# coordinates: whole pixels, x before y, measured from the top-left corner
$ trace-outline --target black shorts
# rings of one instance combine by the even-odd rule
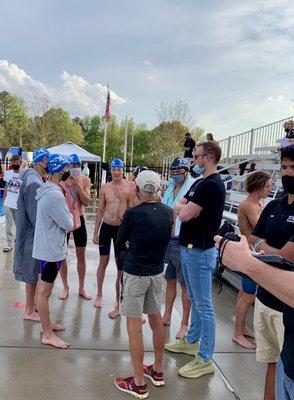
[[[77,229],[72,232],[73,234],[74,241],[75,245],[75,247],[86,247],[87,243],[87,233],[85,221],[83,214],[81,217],[80,215],[81,226]],[[69,242],[70,234],[70,232],[67,236],[67,243]]]
[[[40,259],[39,264],[39,268],[41,276],[41,280],[47,283],[54,283],[55,279],[56,279],[57,275],[63,264],[63,261],[52,262],[46,261],[41,261]]]
[[[101,256],[110,256],[111,240],[113,240],[115,257],[118,257],[118,253],[116,249],[115,244],[117,238],[117,234],[119,229],[119,226],[113,226],[103,222],[100,228],[99,239],[99,252]]]

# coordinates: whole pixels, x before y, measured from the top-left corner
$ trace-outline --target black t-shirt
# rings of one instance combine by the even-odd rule
[[[187,138],[184,143],[184,147],[189,147],[189,150],[185,150],[184,155],[185,158],[193,158],[193,150],[195,147],[195,143],[194,139],[190,138]]]
[[[287,132],[285,137],[288,139],[294,139],[294,129],[291,129],[288,133]]]
[[[130,274],[140,276],[151,276],[159,274],[163,272],[164,263],[163,260],[166,249],[171,237],[171,233],[173,225],[173,210],[169,207],[161,203],[154,202],[144,203],[129,209],[125,212],[117,237],[116,246],[119,252],[125,250],[125,242],[129,241],[129,247],[126,256],[123,270]]]
[[[224,207],[226,192],[224,184],[219,174],[215,172],[204,179],[196,181],[184,197],[190,202],[192,202],[203,208],[199,216],[181,224],[179,239],[180,245],[185,246],[191,244],[195,247],[205,250],[215,246],[214,237],[217,233],[221,224]]]
[[[283,318],[285,329],[283,348],[281,353],[281,357],[286,375],[290,378],[294,380],[294,309],[286,305],[285,306],[283,312]]]
[[[294,201],[290,206],[288,203],[288,195],[280,199],[272,200],[264,209],[258,221],[256,226],[253,230],[253,235],[266,240],[267,244],[275,248],[280,249],[289,241],[293,241],[294,229]],[[284,305],[281,301],[260,286],[258,288],[257,297],[263,304],[272,309],[282,312]]]

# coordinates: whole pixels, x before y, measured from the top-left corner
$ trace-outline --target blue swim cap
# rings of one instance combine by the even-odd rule
[[[65,167],[69,165],[69,161],[67,157],[63,155],[59,154],[51,154],[47,165],[49,174],[52,175],[61,172]]]
[[[173,162],[171,163],[170,168],[171,169],[184,169],[188,171],[189,169],[189,163],[183,158],[175,158]]]
[[[81,164],[81,162],[80,157],[76,154],[71,154],[69,157],[69,163],[72,164]]]
[[[124,168],[124,164],[122,160],[118,158],[115,158],[111,161],[110,168],[122,168],[122,169]]]
[[[37,148],[33,153],[33,160],[34,164],[38,164],[37,163],[42,161],[45,157],[49,158],[50,154],[48,150],[44,148]]]

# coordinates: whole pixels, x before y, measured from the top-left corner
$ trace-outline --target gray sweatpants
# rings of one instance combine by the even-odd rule
[[[13,232],[16,225],[16,223],[17,209],[15,209],[8,207],[4,206],[5,222],[7,243],[8,247],[12,247],[14,246],[15,236],[14,232]]]

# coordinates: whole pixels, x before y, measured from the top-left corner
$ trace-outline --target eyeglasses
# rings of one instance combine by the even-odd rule
[[[196,159],[200,156],[204,156],[208,154],[209,153],[203,153],[196,155],[195,153],[194,158],[195,159]]]

